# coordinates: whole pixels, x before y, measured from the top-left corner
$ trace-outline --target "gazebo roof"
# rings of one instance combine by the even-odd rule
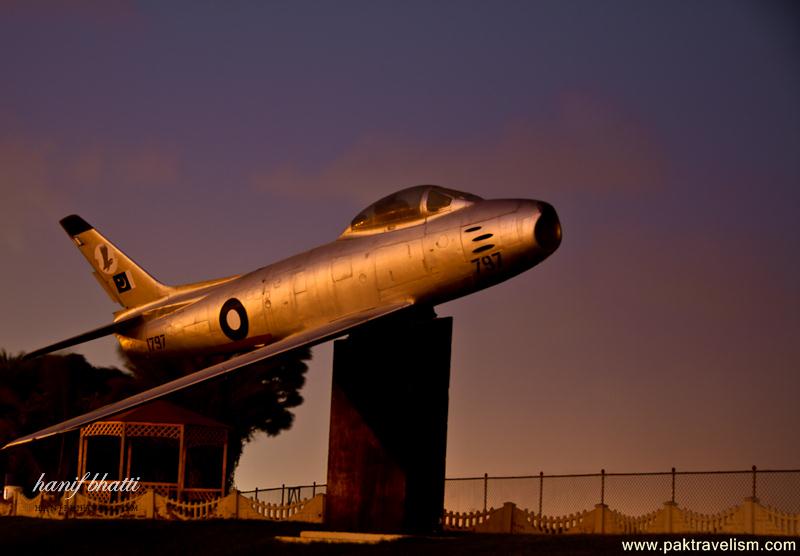
[[[163,400],[153,401],[104,420],[111,422],[144,422],[164,424],[196,425],[221,428],[229,428],[225,424],[179,406]]]

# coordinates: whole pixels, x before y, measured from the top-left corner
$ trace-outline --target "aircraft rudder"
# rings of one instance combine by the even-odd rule
[[[73,214],[60,219],[60,225],[75,243],[94,271],[94,275],[112,300],[127,308],[135,307],[165,297],[172,289],[160,283],[79,215]]]
[[[94,228],[79,215],[73,214],[62,218],[59,222],[62,227],[71,238]]]

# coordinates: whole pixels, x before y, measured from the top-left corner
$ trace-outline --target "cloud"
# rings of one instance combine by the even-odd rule
[[[81,22],[97,26],[121,25],[137,17],[137,7],[135,3],[129,0],[79,0],[68,3],[58,2],[30,2],[18,0],[4,0],[0,5],[0,13],[7,17],[13,16],[51,20],[55,18],[64,22],[73,24],[77,22]]]
[[[0,138],[0,192],[2,199],[0,206],[0,248],[18,251],[23,248],[26,234],[25,223],[32,210],[46,206],[49,201],[51,194],[47,186],[50,181],[47,159],[53,148],[45,143],[36,144]]]
[[[434,142],[421,138],[384,133],[365,135],[351,145],[337,158],[323,167],[310,170],[294,162],[253,172],[249,181],[255,189],[295,197],[341,196],[354,197],[362,201],[373,199],[381,191],[387,193],[402,187],[423,183],[436,183],[479,193],[530,194],[551,193],[555,191],[636,192],[660,186],[664,181],[665,159],[652,131],[623,110],[586,94],[570,93],[561,96],[549,117],[511,122],[496,133],[478,139],[456,138],[448,142]]]
[[[142,145],[129,150],[114,149],[100,154],[106,171],[102,178],[124,183],[134,187],[156,188],[179,183],[181,165],[178,155],[168,149],[147,145]]]
[[[24,248],[25,238],[30,232],[30,221],[42,221],[42,215],[49,221],[64,216],[59,211],[69,204],[68,198],[105,191],[156,189],[173,186],[179,182],[181,174],[180,158],[173,150],[153,144],[126,146],[106,144],[72,145],[60,141],[26,137],[21,134],[0,136],[0,194],[2,198],[0,205],[0,247],[17,251]]]

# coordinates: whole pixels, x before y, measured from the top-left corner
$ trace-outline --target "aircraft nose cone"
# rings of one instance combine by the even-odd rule
[[[540,215],[534,227],[534,237],[538,245],[549,253],[554,252],[560,245],[562,238],[562,230],[558,216],[553,206],[547,203],[539,202]]]

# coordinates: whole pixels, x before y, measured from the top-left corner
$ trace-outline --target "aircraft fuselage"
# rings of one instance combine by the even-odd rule
[[[418,306],[428,308],[502,282],[538,264],[560,247],[561,229],[556,211],[547,203],[530,200],[486,200],[474,195],[434,185],[417,185],[382,198],[360,212],[337,240],[244,275],[172,287],[156,280],[79,215],[69,215],[59,222],[93,269],[95,278],[111,299],[124,308],[115,314],[114,322],[25,354],[26,358],[36,357],[113,333],[130,357],[188,357],[193,363],[204,362],[204,367],[144,391],[14,440],[6,448],[75,429],[259,362],[322,343]],[[231,355],[216,363],[217,355]]]
[[[221,283],[173,295],[143,314],[143,323],[116,337],[125,351],[153,356],[198,353],[242,352],[271,343],[311,327],[316,327],[357,312],[403,300],[419,305],[433,306],[466,295],[508,279],[538,264],[553,252],[560,241],[560,229],[555,211],[545,203],[528,200],[485,200],[451,213],[428,219],[421,224],[372,235],[345,237]],[[117,315],[118,319],[126,317],[124,311]]]

